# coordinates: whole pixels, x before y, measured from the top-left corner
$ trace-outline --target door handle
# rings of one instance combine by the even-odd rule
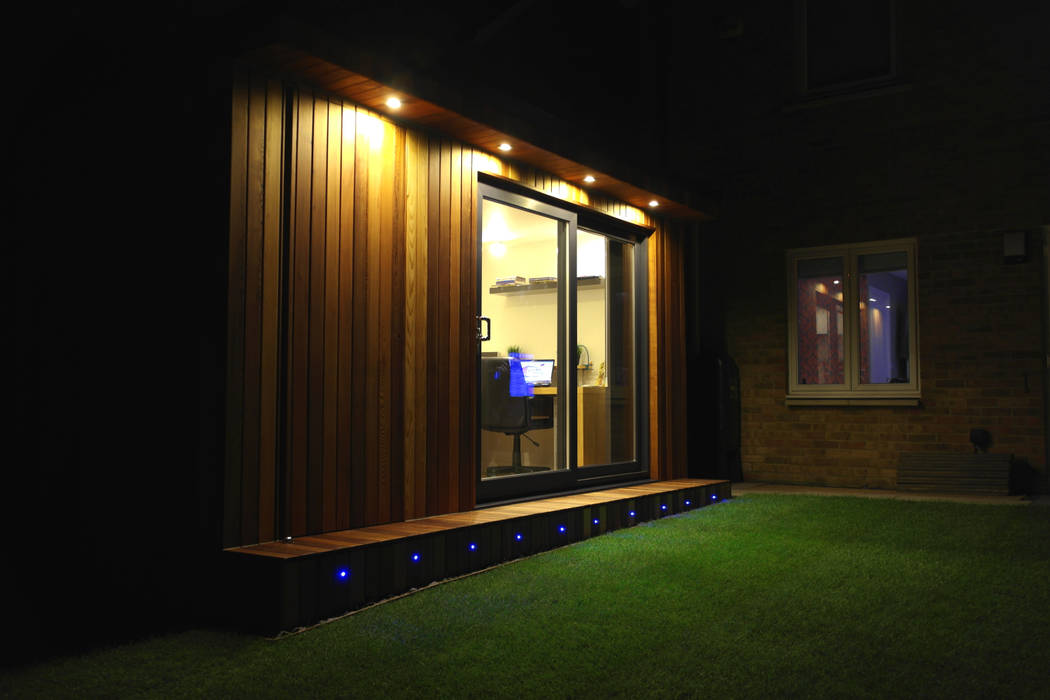
[[[479,341],[488,341],[491,337],[491,319],[483,316],[476,317],[478,322],[476,334],[476,339]],[[483,335],[481,328],[483,322],[486,327],[485,332]]]

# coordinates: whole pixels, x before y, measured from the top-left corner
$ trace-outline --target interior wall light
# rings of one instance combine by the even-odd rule
[[[397,96],[388,97],[385,103],[389,108],[394,109],[398,109],[402,106],[402,102]]]
[[[498,145],[498,149],[501,151],[506,152],[512,150],[512,146],[508,143],[507,142],[503,142]]]
[[[648,205],[651,207],[657,207],[660,203],[656,200],[654,199],[649,201]]]
[[[840,284],[840,280],[836,279],[832,281],[834,285],[838,285]]]
[[[593,175],[588,174],[583,178],[584,182],[588,183],[592,183],[596,181]]]

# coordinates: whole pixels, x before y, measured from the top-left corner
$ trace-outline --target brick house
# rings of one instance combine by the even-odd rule
[[[703,89],[671,92],[671,135],[702,180],[719,192],[719,218],[708,226],[696,256],[699,281],[692,289],[698,345],[719,345],[718,331],[704,330],[705,318],[724,316],[724,351],[739,364],[742,412],[741,451],[743,479],[858,487],[894,488],[903,452],[971,452],[969,429],[986,428],[993,436],[992,452],[1008,453],[1038,472],[1016,488],[1046,488],[1046,228],[1050,218],[1050,147],[1047,125],[1050,103],[1045,87],[1050,57],[1040,33],[1048,20],[1046,8],[1017,2],[997,7],[993,18],[974,8],[947,13],[909,3],[862,3],[859,24],[822,3],[725,3],[695,25],[704,27],[698,49],[675,64],[675,86],[703,74]],[[835,378],[837,400],[811,393],[829,388],[806,385],[802,361],[792,375],[792,353],[805,353],[804,313],[787,308],[796,288],[786,257],[821,246],[853,246],[903,238],[916,244],[911,390],[901,402],[872,395],[870,381],[860,376]],[[843,358],[868,368],[866,314],[860,313],[851,354],[848,326]],[[694,27],[676,21],[672,44],[684,43]],[[860,305],[875,298],[853,286]],[[810,328],[809,341],[828,337]]]

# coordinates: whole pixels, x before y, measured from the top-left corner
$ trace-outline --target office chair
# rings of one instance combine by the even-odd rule
[[[524,380],[520,377],[521,369],[505,357],[482,357],[481,396],[481,429],[513,436],[513,451],[511,473],[520,473],[524,471],[521,460],[521,436],[523,435],[535,445],[539,444],[526,434],[529,430],[553,428],[553,396],[511,396],[512,372],[519,373],[515,385],[524,385]]]

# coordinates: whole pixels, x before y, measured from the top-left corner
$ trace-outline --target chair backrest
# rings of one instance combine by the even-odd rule
[[[481,357],[481,428],[486,430],[515,432],[527,430],[529,426],[527,406],[528,397],[516,397],[510,395],[510,377],[511,371],[509,357]]]

